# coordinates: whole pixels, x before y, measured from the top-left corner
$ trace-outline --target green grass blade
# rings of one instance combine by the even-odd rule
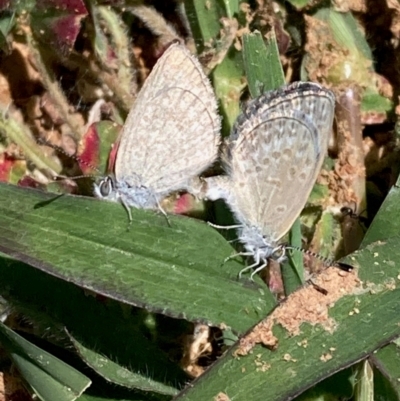
[[[14,308],[35,323],[36,330],[43,333],[50,328],[58,332],[60,327],[65,327],[70,336],[84,345],[89,350],[101,355],[105,359],[115,362],[120,368],[119,372],[131,371],[136,375],[127,382],[128,387],[142,390],[153,394],[172,393],[178,388],[182,388],[189,378],[176,363],[170,360],[161,349],[157,342],[150,339],[144,323],[145,316],[139,309],[123,307],[120,303],[99,297],[76,286],[19,262],[3,257],[0,261],[0,293]],[[82,355],[83,361],[94,368],[94,364],[86,355]],[[111,382],[113,377],[98,372]],[[119,384],[124,385],[120,379]]]
[[[278,49],[275,35],[272,30],[266,43],[260,32],[255,31],[243,36],[243,54],[244,64],[250,92],[253,98],[258,96],[267,91],[279,88],[285,84],[285,80]]]
[[[376,352],[371,356],[370,361],[374,367],[375,397],[377,399],[381,398],[390,401],[400,399],[400,384],[399,380],[400,374],[400,349],[397,343],[398,339],[395,343],[390,344]]]
[[[303,254],[298,251],[288,251],[289,255],[287,260],[283,263],[281,265],[282,276],[286,295],[290,294],[300,287],[304,282]],[[302,245],[301,240],[302,239],[301,232],[301,226],[300,219],[297,219],[293,225],[292,229],[289,233],[289,244],[293,246],[301,248]]]
[[[70,335],[70,338],[80,357],[97,373],[110,382],[129,388],[139,389],[143,391],[151,392],[155,392],[172,396],[177,394],[178,391],[175,387],[160,383],[151,378],[149,373],[147,376],[142,373],[135,372],[132,368],[126,368],[115,362],[101,353],[85,346],[82,342]]]
[[[81,373],[52,355],[31,343],[10,329],[2,323],[0,323],[0,342],[9,354],[12,360],[17,367],[23,377],[41,400],[46,401],[70,401],[74,400],[78,397],[90,386],[91,382],[88,378]]]

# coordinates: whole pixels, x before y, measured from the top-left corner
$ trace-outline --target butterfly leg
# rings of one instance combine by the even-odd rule
[[[247,271],[250,270],[251,270],[259,265],[261,260],[260,254],[257,252],[254,256],[254,253],[250,253],[249,251],[248,256],[253,256],[255,260],[255,263],[251,264],[252,265],[247,266],[239,272],[239,279],[241,279],[242,274]],[[252,273],[250,278],[253,280],[254,273]],[[262,268],[264,268],[266,264],[264,263]],[[259,271],[257,268],[256,271]]]
[[[254,254],[250,252],[239,252],[241,253],[236,253],[232,255],[231,255],[224,259],[223,264],[227,263],[226,262],[239,256],[251,256]]]
[[[171,227],[170,220],[169,222],[168,216],[164,209],[162,207],[157,197],[157,196],[154,195],[154,199],[155,198],[158,210],[163,214],[167,221],[168,226]]]
[[[207,222],[208,225],[214,228],[220,229],[224,229],[226,230],[242,228],[244,226],[242,225],[235,225],[225,226],[217,225],[213,223],[209,222]]]
[[[133,220],[132,218],[131,211],[129,206],[124,200],[121,196],[120,198],[120,201],[127,212],[128,214],[129,223],[128,226],[128,231],[130,226],[131,225]]]
[[[254,280],[253,278],[254,276],[255,275],[266,267],[267,267],[268,264],[266,260],[263,260],[263,264],[255,269],[251,274],[250,278],[253,282]]]
[[[240,280],[242,278],[242,274],[247,271],[252,269],[259,265],[259,262],[257,262],[251,265],[247,266],[240,271],[238,276]],[[253,276],[254,276],[254,272],[253,272],[250,277],[251,280],[254,281]],[[266,267],[265,266],[264,264],[262,268]],[[257,272],[260,270],[256,269]]]

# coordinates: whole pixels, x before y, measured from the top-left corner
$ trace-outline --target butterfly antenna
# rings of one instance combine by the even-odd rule
[[[79,156],[71,154],[67,152],[62,148],[61,147],[51,143],[44,139],[40,138],[38,140],[37,138],[37,143],[41,145],[47,146],[53,149],[69,158],[73,159],[79,163],[84,165],[92,170],[95,170],[97,173],[101,175],[101,173],[99,169],[95,166],[79,157]],[[96,176],[92,174],[84,174],[86,175],[82,175],[73,177],[68,177],[60,175],[58,177],[65,179],[71,179],[76,180],[74,179],[89,178],[95,178]]]
[[[72,177],[61,175],[59,175],[55,178],[68,179],[72,180],[74,181],[80,179],[88,178],[92,178],[94,179],[98,176],[91,174],[83,174],[85,175],[73,176]]]
[[[325,257],[312,251],[304,249],[303,248],[289,245],[285,245],[285,250],[296,250],[303,253],[303,254],[311,256],[321,261],[322,261],[325,266],[333,266],[345,271],[349,272],[353,270],[353,266],[350,265],[345,263],[334,261],[333,259]]]

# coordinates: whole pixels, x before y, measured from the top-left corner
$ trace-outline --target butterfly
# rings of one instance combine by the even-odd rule
[[[214,162],[217,157],[220,140],[220,130],[221,122],[217,110],[217,101],[210,83],[197,59],[189,53],[185,46],[179,43],[173,43],[158,60],[143,86],[125,122],[118,142],[114,167],[114,174],[103,178],[100,182],[95,184],[94,193],[99,198],[122,203],[127,210],[131,221],[130,207],[149,209],[161,208],[160,201],[172,192],[179,190],[189,190],[189,180],[201,173]]]
[[[335,98],[332,92],[315,83],[305,82],[296,82],[282,88],[265,93],[251,101],[237,119],[225,146],[223,162],[226,175],[207,178],[206,198],[211,200],[224,199],[232,211],[237,223],[238,237],[246,249],[240,255],[253,257],[254,263],[244,269],[240,273],[255,268],[251,277],[266,266],[270,257],[282,262],[285,255],[285,248],[278,241],[287,233],[305,205],[319,172],[327,151],[329,136],[333,125]]]

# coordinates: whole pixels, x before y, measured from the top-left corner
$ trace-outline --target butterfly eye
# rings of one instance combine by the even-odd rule
[[[286,256],[286,249],[284,245],[278,245],[273,251],[271,255],[271,258],[279,262],[281,262],[285,260]]]
[[[99,185],[99,189],[100,193],[103,197],[107,197],[112,192],[113,188],[113,183],[111,178],[109,177],[104,178],[106,179],[101,180],[101,181]]]

